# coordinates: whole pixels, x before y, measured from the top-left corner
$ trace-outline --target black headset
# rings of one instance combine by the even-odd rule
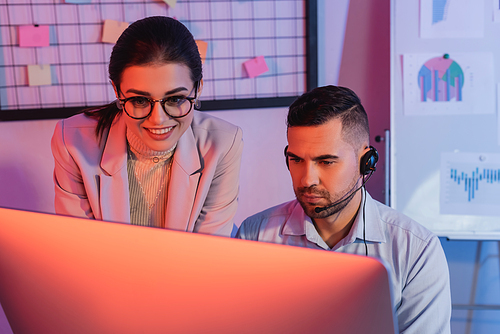
[[[374,172],[375,170],[376,172],[376,165],[379,159],[379,156],[377,151],[373,146],[369,146],[369,151],[368,151],[361,157],[360,162],[360,174],[364,176]]]
[[[368,151],[361,157],[360,162],[360,174],[364,176],[374,172],[376,169],[376,165],[379,159],[379,156],[377,151],[373,146],[369,146],[369,151]],[[289,163],[287,153],[288,145],[287,145],[284,150],[285,159],[288,170],[289,168]]]

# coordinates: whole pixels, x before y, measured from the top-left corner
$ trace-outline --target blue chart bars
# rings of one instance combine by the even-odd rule
[[[435,101],[435,102],[442,101],[446,102],[455,101],[462,101],[462,91],[464,84],[464,74],[462,69],[457,62],[449,58],[449,55],[446,54],[442,57],[437,57],[429,59],[420,69],[418,76],[420,91],[420,102]]]
[[[480,172],[480,170],[477,166],[476,169],[469,174],[462,172],[458,172],[457,169],[451,168],[451,172],[450,175],[451,179],[459,185],[463,185],[463,190],[467,193],[468,197],[468,203],[475,199],[477,193],[480,189],[480,184],[487,184],[500,183],[500,169],[489,169],[483,168]]]
[[[500,154],[496,153],[450,152],[442,152],[441,157],[440,184],[440,206],[439,210],[441,214],[467,215],[486,216],[500,216]]]
[[[433,24],[437,23],[444,20],[447,13],[447,4],[448,0],[433,0],[432,21]]]

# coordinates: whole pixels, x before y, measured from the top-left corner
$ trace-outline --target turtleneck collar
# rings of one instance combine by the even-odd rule
[[[140,138],[127,128],[126,133],[126,138],[131,150],[137,157],[141,157],[145,159],[154,159],[156,163],[161,160],[166,160],[170,158],[173,154],[176,147],[177,143],[170,149],[166,151],[155,151],[146,146]]]

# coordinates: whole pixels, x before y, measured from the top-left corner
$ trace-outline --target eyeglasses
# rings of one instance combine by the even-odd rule
[[[173,96],[162,99],[156,100],[141,96],[135,96],[123,99],[117,99],[117,105],[119,109],[123,109],[128,116],[134,119],[144,119],[150,116],[156,102],[160,103],[165,113],[173,118],[180,118],[189,114],[193,107],[193,104],[198,102],[197,99],[198,82],[195,82],[194,88],[195,92],[195,96],[193,97]]]

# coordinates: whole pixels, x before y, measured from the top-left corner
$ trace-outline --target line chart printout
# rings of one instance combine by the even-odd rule
[[[500,154],[474,153],[450,153],[446,152],[441,154],[440,196],[440,214],[447,214],[472,215],[483,216],[500,216]]]
[[[484,1],[470,0],[420,0],[420,38],[482,38],[484,35]]]
[[[494,82],[493,59],[493,53],[458,53],[449,55],[427,54],[403,54],[403,61],[404,115],[410,115],[493,114],[496,109],[496,86]]]
[[[206,52],[203,66],[204,84],[201,100],[223,100],[299,96],[306,90],[306,55],[305,0],[272,0],[250,1],[214,0],[177,0],[172,8],[163,1],[153,0],[89,0],[85,1],[67,0],[0,0],[0,109],[5,110],[94,106],[111,102],[115,96],[107,74],[107,67],[113,44],[103,33],[105,22],[110,22],[113,29],[124,29],[128,24],[145,17],[158,15],[173,17],[185,24]],[[246,72],[244,64],[258,57],[264,60],[266,70],[253,77]],[[48,47],[39,41],[34,31],[44,31],[48,29],[48,36],[43,36],[43,42],[49,41]],[[27,38],[18,35],[25,28],[33,34]],[[111,31],[111,38],[121,32]]]

